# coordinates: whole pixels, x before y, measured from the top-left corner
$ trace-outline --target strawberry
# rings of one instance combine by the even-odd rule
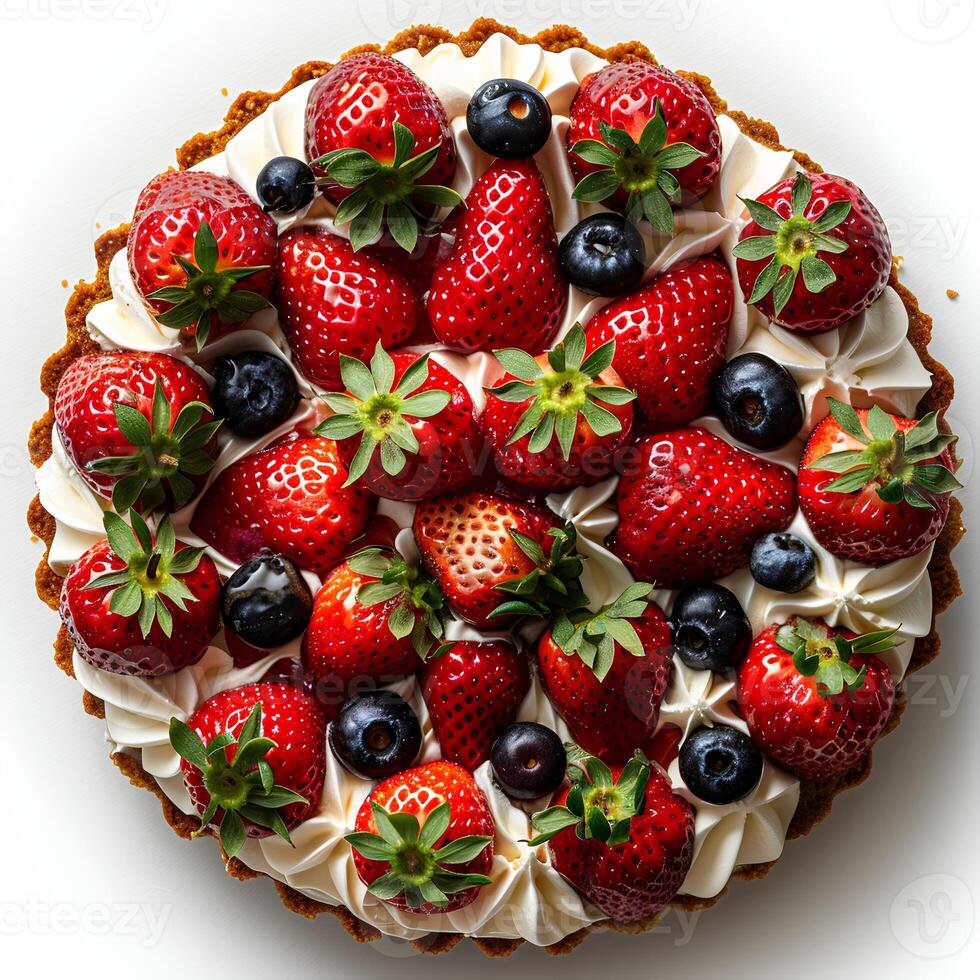
[[[314,814],[318,808],[326,767],[325,717],[315,699],[292,684],[261,682],[218,693],[199,705],[186,723],[172,717],[170,724],[170,743],[180,757],[184,783],[201,818],[200,834],[213,823],[219,827],[221,845],[230,859],[238,853],[246,838],[261,838],[275,834],[292,844],[289,832]]]
[[[214,434],[220,424],[212,419],[209,391],[200,374],[182,362],[161,353],[116,351],[82,356],[71,363],[60,379],[55,400],[55,423],[62,445],[88,486],[102,497],[112,497],[114,507],[121,515],[137,504],[147,513],[161,506],[173,511],[190,501],[203,484],[204,475],[213,467]]]
[[[878,739],[895,705],[895,690],[887,665],[876,655],[893,647],[892,631],[880,631],[860,636],[843,629],[832,630],[823,623],[794,618],[787,626],[772,625],[756,638],[738,671],[738,704],[754,742],[771,758],[802,779],[821,779],[839,774],[856,763]]]
[[[800,173],[794,178],[786,178],[756,200],[744,200],[751,218],[743,230],[735,250],[737,273],[747,303],[755,304],[765,316],[792,331],[823,332],[846,323],[872,305],[885,290],[892,265],[892,250],[888,232],[880,213],[855,184],[837,175]]]
[[[597,758],[581,753],[571,753],[570,787],[560,794],[554,806],[533,815],[532,824],[538,832],[530,846],[548,842],[553,866],[572,886],[610,918],[623,923],[653,919],[678,893],[692,864],[695,836],[693,810],[686,800],[674,793],[665,774],[639,753],[623,767],[609,768]]]
[[[289,231],[280,238],[276,266],[280,282],[279,311],[282,328],[300,372],[315,384],[334,389],[340,384],[338,355],[342,353],[362,359],[370,356],[378,342],[389,348],[408,342],[415,329],[420,304],[419,294],[398,271],[365,254],[357,255],[348,241],[321,228],[303,226]]]
[[[557,242],[548,193],[534,160],[518,161],[496,160],[476,183],[468,196],[453,249],[446,260],[436,268],[427,300],[427,312],[437,339],[450,347],[468,353],[495,347],[516,346],[545,350],[557,330],[567,302],[568,289],[558,270]]]
[[[803,455],[798,478],[801,508],[818,542],[837,557],[877,567],[925,550],[940,533],[949,514],[951,493],[962,486],[953,475],[956,465],[952,449],[957,437],[941,430],[935,411],[917,421],[889,414],[877,406],[858,410],[831,398],[830,413],[812,432]]]
[[[615,339],[616,345],[613,366],[626,385],[637,392],[637,403],[647,418],[658,427],[673,426],[689,422],[709,412],[712,379],[725,364],[729,328],[734,306],[734,285],[727,265],[712,254],[674,267],[599,311],[585,326],[590,350]]]
[[[443,758],[460,764],[473,771],[488,759],[491,747],[498,734],[513,721],[531,683],[526,657],[507,641],[481,642],[460,641],[451,645],[428,660],[421,676],[421,688],[435,735],[439,742]]]
[[[455,911],[472,903],[483,885],[489,884],[493,857],[494,820],[487,800],[469,772],[455,763],[439,760],[390,777],[377,785],[360,807],[353,832],[345,838],[351,845],[357,874],[373,896],[399,909],[421,914]]]
[[[488,399],[480,422],[494,451],[496,469],[505,477],[535,489],[556,491],[595,483],[614,472],[619,452],[631,441],[634,394],[623,387],[620,377],[611,367],[616,347],[615,341],[601,346],[586,358],[586,339],[581,327],[575,323],[562,343],[549,353],[533,358],[520,349],[495,350],[495,355],[508,373],[497,386],[488,390]]]
[[[456,164],[456,152],[444,107],[429,87],[410,69],[389,56],[368,52],[343,59],[313,85],[306,108],[306,150],[328,198],[339,204],[336,220],[341,224],[351,221],[350,238],[356,250],[371,242],[385,224],[388,233],[408,252],[415,250],[419,217],[435,206],[453,207],[461,201],[458,195],[443,185],[452,179]],[[424,174],[430,183],[416,183]]]
[[[226,332],[226,327],[236,325],[267,305],[276,281],[270,269],[276,252],[276,224],[233,179],[200,171],[169,171],[152,179],[139,196],[127,243],[129,268],[136,287],[161,324],[192,334],[200,351],[212,332]]]
[[[789,469],[748,454],[699,427],[672,430],[648,436],[636,444],[635,464],[628,467],[617,488],[617,507],[620,517],[613,549],[637,579],[655,581],[660,588],[679,588],[691,583],[716,580],[747,564],[753,544],[762,534],[787,529],[796,511],[796,479]]]
[[[342,559],[351,542],[364,532],[374,512],[375,499],[359,487],[346,487],[347,472],[334,441],[294,433],[255,453],[244,457],[224,469],[203,495],[192,517],[193,532],[229,559],[241,563],[265,548],[288,557],[302,568],[322,576]]]
[[[659,607],[646,603],[652,586],[638,583],[630,587],[614,602],[595,614],[586,609],[558,616],[538,642],[538,667],[540,679],[554,707],[565,718],[574,739],[582,748],[610,764],[625,764],[638,748],[645,752],[656,749],[655,734],[659,719],[660,704],[668,684],[672,653],[669,627]]]
[[[573,174],[579,182],[572,197],[582,201],[601,201],[612,198],[611,204],[624,209],[635,221],[643,214],[658,231],[673,235],[672,204],[689,205],[706,194],[713,186],[721,167],[721,136],[710,102],[695,84],[661,67],[638,61],[609,65],[585,78],[571,106],[566,142]]]
[[[443,597],[436,583],[416,567],[409,565],[392,550],[367,547],[336,567],[327,577],[316,596],[312,617],[302,644],[303,665],[333,709],[355,693],[353,683],[367,681],[383,684],[414,672],[442,634],[445,616]]]
[[[498,494],[476,491],[463,495],[448,495],[423,502],[416,508],[412,530],[424,563],[439,583],[453,610],[478,627],[506,628],[518,615],[546,616],[552,607],[573,608],[585,604],[578,580],[583,565],[575,552],[575,533],[573,525],[560,526],[552,512],[543,507]]]
[[[480,463],[481,435],[475,419],[472,400],[464,385],[455,376],[425,355],[405,353],[388,354],[379,343],[369,365],[342,354],[339,364],[347,393],[329,393],[322,395],[335,414],[314,430],[317,434],[338,440],[341,455],[349,471],[348,484],[359,480],[374,493],[394,500],[415,501],[434,494],[459,489],[471,480]]]

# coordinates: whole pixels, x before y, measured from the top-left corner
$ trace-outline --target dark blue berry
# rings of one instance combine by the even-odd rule
[[[769,450],[778,448],[789,442],[801,429],[804,421],[803,404],[798,386],[788,371],[774,360],[760,353],[747,353],[731,359],[715,378],[713,392],[715,406],[722,423],[735,439],[756,449]]]
[[[418,718],[410,705],[393,691],[377,690],[356,695],[344,703],[328,730],[328,741],[333,752],[345,767],[359,777],[374,780],[382,779],[410,768],[418,755],[422,744],[422,731]]]
[[[678,595],[671,612],[670,622],[674,651],[687,666],[699,670],[711,670],[721,672],[737,666],[744,658],[752,639],[752,628],[738,600],[730,590],[715,584],[699,584],[687,588]]]
[[[559,265],[566,279],[581,290],[594,295],[613,296],[627,292],[641,281],[645,268],[645,249],[643,240],[637,228],[622,215],[614,212],[606,212],[586,217],[562,238],[559,248]]]
[[[750,570],[753,577],[758,583],[772,590],[787,593],[795,593],[806,589],[814,580],[816,572],[816,558],[814,552],[804,541],[789,533],[773,533],[760,538],[753,547],[750,562]]]
[[[266,212],[274,211],[284,214],[294,213],[311,204],[315,193],[315,174],[308,164],[301,160],[286,156],[272,158],[261,170],[257,179],[256,189],[260,202]]]
[[[277,649],[301,635],[307,627],[312,613],[313,598],[310,590],[296,566],[284,556],[270,553],[263,553],[247,561],[234,572],[223,587],[221,611],[225,627],[250,645],[262,649]]]
[[[524,159],[537,153],[545,144],[550,136],[552,112],[548,101],[536,88],[515,79],[502,78],[486,82],[474,93],[467,107],[467,128],[476,145],[489,154],[504,159]]]
[[[720,725],[713,727],[700,727],[690,734],[681,747],[679,755],[679,767],[681,776],[688,789],[701,800],[716,805],[726,805],[744,798],[756,787],[761,777],[763,766],[763,756],[748,735],[732,727]]]
[[[288,420],[295,410],[299,400],[298,386],[291,368],[283,358],[263,352],[251,351],[216,359],[212,369],[215,384],[211,394],[212,405],[218,417],[223,418],[227,426],[237,434],[249,437],[265,435]]]
[[[532,800],[551,795],[562,784],[566,768],[566,752],[561,739],[554,731],[538,723],[521,722],[512,724],[499,735],[492,746],[490,759],[494,779],[508,797],[520,800]]]

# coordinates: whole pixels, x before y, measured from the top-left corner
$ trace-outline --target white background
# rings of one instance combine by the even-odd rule
[[[791,843],[767,880],[734,885],[728,898],[693,922],[670,916],[661,935],[636,938],[601,933],[560,964],[527,947],[509,964],[487,961],[471,945],[423,962],[398,942],[357,947],[330,916],[309,923],[283,910],[268,880],[241,884],[225,876],[212,841],[182,842],[163,823],[155,797],[133,790],[106,760],[101,723],[81,713],[79,689],[50,662],[56,619],[34,597],[33,570],[41,551],[28,537],[22,516],[34,489],[23,446],[29,422],[45,408],[35,384],[42,358],[62,343],[65,287],[93,272],[90,243],[97,231],[123,221],[117,202],[173,161],[173,149],[192,133],[217,126],[233,94],[251,88],[278,88],[293,66],[311,58],[329,59],[360,42],[381,41],[414,22],[432,22],[458,29],[485,14],[532,32],[554,21],[576,23],[599,45],[639,37],[666,65],[708,73],[731,105],[776,122],[785,141],[862,184],[887,218],[906,281],[937,320],[932,352],[954,370],[960,383],[951,416],[967,455],[980,442],[978,193],[976,180],[980,23],[975,0],[827,0],[821,3],[706,0],[358,0],[284,3],[255,0],[0,0],[0,324],[5,352],[0,370],[0,484],[7,527],[3,540],[0,642],[0,815],[0,964],[7,975],[138,976],[393,976],[407,968],[438,978],[560,968],[566,977],[591,977],[614,968],[619,976],[736,977],[973,977],[980,962],[980,848],[977,841],[980,682],[976,603],[972,593],[942,618],[943,657],[912,690],[913,702],[900,729],[881,746],[870,782],[837,800],[833,815],[807,839]],[[969,594],[976,576],[976,549],[970,538],[955,555]],[[973,481],[964,493],[969,521],[977,490]]]

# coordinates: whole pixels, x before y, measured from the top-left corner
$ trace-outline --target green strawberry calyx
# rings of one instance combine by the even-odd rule
[[[647,608],[653,585],[637,583],[628,588],[612,603],[604,607],[597,613],[584,609],[557,615],[551,627],[551,638],[565,654],[578,656],[593,672],[600,682],[605,678],[614,661],[617,644],[634,657],[642,657],[645,651],[641,640],[630,620],[641,618]]]
[[[362,549],[347,560],[349,567],[358,574],[378,579],[360,586],[357,593],[357,602],[368,607],[383,603],[393,603],[387,619],[387,626],[392,635],[400,639],[410,635],[413,646],[421,659],[425,659],[442,640],[446,621],[451,618],[444,595],[437,581],[422,570],[418,565],[410,564],[393,550],[374,547]]]
[[[271,750],[278,747],[277,742],[262,736],[262,704],[260,700],[254,705],[237,738],[227,731],[217,735],[205,745],[197,733],[177,717],[171,717],[169,728],[169,741],[177,754],[200,771],[209,800],[194,837],[204,832],[216,818],[220,809],[219,839],[229,859],[237,854],[246,839],[245,820],[272,831],[288,843],[293,844],[279,809],[294,804],[309,804],[308,799],[286,787],[276,784],[272,766],[266,757]],[[230,762],[227,754],[233,746],[234,752]]]
[[[818,693],[824,697],[840,695],[846,690],[852,694],[864,685],[867,675],[867,668],[864,664],[858,669],[850,662],[854,653],[866,657],[888,651],[895,646],[894,636],[898,629],[876,631],[849,639],[831,632],[827,627],[802,619],[797,619],[781,627],[776,632],[776,644],[793,655],[794,666],[801,675],[814,678]]]
[[[567,828],[573,828],[581,840],[595,839],[609,846],[616,846],[629,842],[631,819],[643,813],[651,762],[638,750],[615,779],[606,764],[575,746],[567,745],[569,764],[567,773],[571,786],[564,804],[553,806],[532,815],[531,824],[538,834],[527,842],[534,847],[546,842]]]
[[[852,406],[829,397],[830,414],[841,429],[862,444],[865,448],[830,453],[807,464],[807,468],[842,474],[821,489],[834,493],[856,493],[873,484],[879,498],[887,504],[905,503],[915,508],[935,510],[934,497],[954,492],[963,487],[948,467],[938,462],[931,462],[957,441],[957,436],[939,431],[937,412],[930,412],[907,431],[899,431],[892,416],[878,406],[871,407],[863,423]]]
[[[672,236],[674,232],[673,205],[681,201],[681,186],[674,172],[707,155],[686,142],[667,144],[667,125],[659,99],[656,99],[653,115],[645,125],[638,142],[627,132],[600,120],[598,126],[601,140],[589,139],[577,141],[571,148],[572,152],[587,162],[602,168],[585,176],[574,189],[573,198],[580,201],[597,202],[607,199],[621,189],[627,193],[626,215],[636,223],[643,215],[657,231]]]
[[[449,904],[449,895],[490,884],[492,880],[485,875],[461,873],[446,866],[466,864],[478,857],[492,840],[490,836],[468,835],[435,846],[451,827],[451,805],[446,800],[429,812],[421,826],[416,815],[400,812],[390,812],[372,800],[371,807],[378,833],[356,832],[346,835],[345,839],[364,859],[384,863],[390,868],[367,887],[371,894],[386,902],[401,896],[410,909],[418,909],[428,904],[442,909]]]
[[[412,428],[412,422],[438,415],[450,402],[452,394],[442,389],[417,391],[428,379],[428,355],[422,355],[407,368],[395,386],[395,362],[379,343],[369,365],[346,355],[340,355],[340,372],[348,393],[323,393],[321,397],[335,413],[314,429],[315,434],[339,441],[360,435],[360,443],[351,463],[345,487],[354,483],[363,475],[378,451],[384,472],[394,477],[406,467],[409,455],[419,454],[420,446]]]
[[[327,176],[316,181],[319,185],[330,184],[354,190],[339,204],[334,221],[339,225],[350,224],[349,235],[352,247],[357,251],[372,243],[384,224],[398,245],[407,252],[412,252],[417,244],[420,225],[426,230],[430,223],[423,209],[433,207],[454,207],[462,203],[460,195],[448,187],[416,182],[435,165],[440,148],[438,144],[413,157],[416,139],[407,127],[397,121],[393,123],[394,157],[390,164],[381,163],[365,150],[350,148],[337,149],[315,159],[312,164],[324,169]]]
[[[165,326],[180,330],[195,326],[194,335],[197,349],[201,350],[208,341],[213,313],[221,323],[231,325],[243,322],[256,312],[270,305],[266,299],[256,292],[235,288],[239,282],[257,273],[267,271],[270,266],[237,267],[217,268],[220,252],[213,230],[207,220],[202,222],[195,236],[193,257],[172,256],[186,275],[186,285],[164,287],[149,294],[146,299],[172,304],[170,309],[156,315],[156,319]]]
[[[197,488],[191,477],[206,474],[216,461],[204,450],[222,423],[218,420],[202,423],[201,418],[212,411],[210,406],[196,400],[183,406],[171,425],[172,411],[159,377],[154,389],[149,418],[134,406],[118,401],[112,407],[121,435],[135,448],[131,455],[105,457],[86,463],[86,470],[117,478],[112,493],[112,504],[118,514],[126,513],[139,501],[143,510],[148,513],[162,506],[177,510],[191,500]]]
[[[108,611],[123,617],[137,616],[139,627],[144,640],[156,622],[167,637],[173,635],[173,615],[168,602],[181,612],[187,612],[187,603],[198,600],[180,578],[198,568],[205,548],[186,548],[176,551],[177,540],[168,514],[158,526],[155,541],[145,520],[134,510],[130,512],[131,527],[118,515],[109,511],[104,513],[103,522],[108,542],[113,554],[125,562],[126,568],[96,576],[86,585],[85,589],[112,589]]]
[[[596,379],[611,366],[615,353],[615,340],[610,340],[586,357],[587,342],[581,324],[575,323],[561,343],[547,354],[549,369],[545,370],[532,356],[517,348],[495,350],[494,354],[506,371],[516,379],[485,390],[503,401],[519,403],[531,401],[506,442],[510,445],[529,435],[528,452],[542,453],[556,436],[564,459],[568,460],[573,446],[580,416],[597,437],[613,436],[623,430],[618,417],[601,405],[623,405],[635,400],[635,393],[623,387],[603,384]]]
[[[818,216],[804,216],[813,196],[813,183],[805,173],[798,173],[791,188],[792,217],[785,219],[768,205],[757,200],[742,199],[753,221],[768,234],[747,237],[739,242],[732,251],[735,257],[751,261],[770,259],[755,281],[748,303],[755,305],[771,293],[777,317],[789,302],[801,272],[807,292],[820,293],[836,281],[836,273],[818,253],[840,254],[848,249],[848,241],[828,233],[843,223],[851,212],[851,203],[845,200],[829,204]]]

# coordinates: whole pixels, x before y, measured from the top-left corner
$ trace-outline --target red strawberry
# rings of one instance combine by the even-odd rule
[[[887,284],[892,265],[892,249],[887,229],[879,212],[856,185],[840,176],[802,173],[780,182],[755,201],[744,201],[751,216],[734,251],[740,285],[748,303],[756,304],[762,313],[787,329],[805,332],[823,332],[842,325],[865,310],[880,297]]]
[[[637,403],[647,418],[659,427],[683,424],[703,415],[709,410],[712,380],[725,363],[729,328],[734,306],[734,284],[727,266],[713,254],[673,267],[633,292],[607,305],[585,326],[590,350],[613,339],[617,342],[613,366],[626,385],[637,392]]]
[[[891,714],[896,697],[888,667],[875,655],[892,648],[891,631],[881,631],[859,637],[844,629],[832,630],[823,623],[794,618],[789,625],[769,627],[756,638],[738,672],[738,703],[753,740],[770,757],[802,779],[822,779],[841,773],[857,762],[877,740]]]
[[[673,430],[648,436],[636,444],[635,464],[628,467],[619,484],[617,500],[620,522],[615,535],[614,550],[639,580],[655,581],[660,588],[674,588],[720,578],[747,564],[754,542],[763,534],[787,529],[796,511],[796,481],[792,471],[739,450],[704,429],[696,427]]]
[[[556,237],[548,194],[543,179],[533,160],[521,161],[496,160],[470,191],[453,250],[446,261],[436,269],[427,301],[428,316],[440,342],[466,353],[510,345],[539,350],[546,349],[560,324],[569,291],[559,272]]]
[[[186,724],[173,717],[170,723],[170,742],[180,756],[184,783],[202,819],[201,831],[213,823],[220,827],[220,841],[229,858],[234,857],[247,837],[260,838],[276,834],[291,844],[289,832],[310,817],[318,808],[325,772],[325,719],[317,701],[294,685],[262,682],[215,694],[196,709]]]
[[[271,267],[276,253],[276,224],[233,179],[200,171],[169,171],[152,179],[139,196],[128,238],[128,263],[134,282],[152,312],[164,325],[185,330],[195,337],[199,350],[212,333],[242,322],[266,305],[275,285]]]
[[[369,365],[346,357],[341,360],[341,370],[347,393],[325,393],[326,402],[337,414],[320,424],[315,433],[337,440],[351,483],[359,480],[376,494],[394,500],[411,501],[457,489],[470,482],[480,463],[481,437],[474,415],[473,403],[464,385],[451,373],[424,355],[405,353],[388,354],[379,344]]]
[[[957,465],[951,448],[957,438],[940,429],[935,411],[918,422],[884,412],[880,407],[856,410],[834,399],[829,399],[831,413],[813,430],[804,452],[798,479],[801,509],[818,542],[836,556],[876,567],[923,551],[934,541],[943,528],[949,512],[951,492],[962,487],[952,474]]]
[[[103,515],[107,539],[91,547],[73,565],[63,583],[59,610],[77,653],[95,667],[118,674],[153,677],[173,673],[200,660],[219,629],[220,581],[214,564],[201,548],[190,548],[176,540],[169,517],[165,517],[154,537],[138,513],[131,511],[132,529],[112,511]]]
[[[539,677],[553,705],[566,721],[576,743],[609,764],[624,764],[638,750],[654,750],[661,701],[668,684],[672,653],[669,627],[659,607],[646,601],[652,587],[637,583],[597,615],[585,609],[558,617],[540,639],[538,649]]]
[[[518,349],[496,351],[497,358],[509,372],[489,393],[481,424],[495,453],[495,465],[502,476],[535,489],[555,491],[596,483],[614,472],[619,452],[629,445],[633,424],[632,393],[624,388],[618,374],[611,368],[616,342],[598,348],[586,359],[586,339],[578,323],[552,352],[534,358]]]
[[[704,196],[712,187],[721,167],[721,136],[710,102],[695,84],[663,68],[638,61],[613,64],[585,77],[570,109],[571,120],[566,139],[573,174],[580,182],[573,193],[576,199],[590,201],[613,199],[612,203],[632,214],[644,214],[654,227],[667,234],[674,232],[671,204],[689,204]]]
[[[474,770],[489,758],[490,749],[497,735],[513,721],[531,683],[526,657],[510,643],[501,641],[483,643],[462,641],[452,644],[449,649],[437,654],[427,662],[421,677],[421,686],[435,735],[441,745],[442,757]]]
[[[529,503],[523,503],[504,495],[476,491],[463,495],[449,495],[425,501],[416,508],[412,529],[426,567],[439,583],[446,598],[457,613],[477,626],[504,628],[519,615],[546,615],[552,606],[576,608],[582,595],[577,579],[581,572],[581,560],[575,555],[575,534],[573,526],[561,527],[551,510]]]
[[[347,472],[342,464],[336,442],[296,433],[237,461],[222,471],[199,501],[191,523],[195,533],[228,558],[241,564],[264,548],[286,556],[302,568],[323,575],[340,561],[352,541],[363,533],[372,517],[376,499],[358,487],[345,487]]]
[[[624,766],[611,769],[594,757],[579,758],[569,771],[573,778],[571,787],[560,794],[554,806],[531,817],[538,834],[531,842],[532,847],[548,840],[554,868],[587,899],[613,920],[626,923],[653,919],[679,892],[693,861],[695,833],[693,812],[686,800],[674,793],[665,774],[638,755]]]
[[[391,777],[378,784],[360,807],[353,834],[348,835],[358,876],[371,894],[398,909],[424,914],[455,911],[474,902],[480,887],[492,881],[487,876],[492,867],[494,822],[487,800],[469,772],[453,762],[436,761]],[[391,820],[396,813],[405,816]]]
[[[55,401],[55,425],[64,448],[87,484],[99,495],[112,498],[117,512],[124,513],[136,503],[147,513],[161,505],[174,510],[187,503],[203,485],[203,476],[213,465],[213,436],[220,423],[212,421],[209,391],[201,376],[187,365],[165,354],[118,351],[86,355],[72,362],[60,379]]]
[[[282,328],[298,367],[305,377],[324,388],[336,388],[340,385],[339,353],[362,359],[369,357],[379,342],[390,348],[407,342],[414,332],[419,309],[419,294],[400,273],[369,256],[356,254],[347,240],[316,227],[299,227],[286,232],[279,241],[277,267],[280,283],[279,310]]]

